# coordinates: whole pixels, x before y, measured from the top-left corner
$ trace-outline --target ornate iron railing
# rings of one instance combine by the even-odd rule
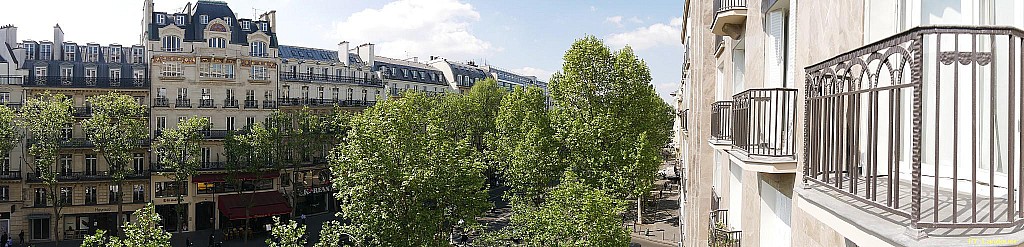
[[[797,97],[797,89],[781,88],[777,89],[750,89],[733,96],[732,115],[732,144],[734,149],[743,151],[752,156],[791,157],[795,154],[795,144],[793,135]]]
[[[719,101],[712,104],[711,111],[711,129],[712,139],[718,141],[732,141],[732,108],[733,102],[729,101]]]
[[[742,232],[737,230],[730,230],[727,224],[728,214],[728,210],[722,209],[713,209],[709,215],[709,233],[708,244],[712,247],[736,247],[740,246]]]
[[[153,107],[169,107],[169,102],[168,98],[162,97],[156,97],[158,98],[154,98]]]
[[[244,103],[244,108],[247,109],[259,108],[259,105],[257,100],[245,100]]]
[[[822,187],[827,192],[844,195],[909,220],[911,228],[1013,227],[1024,224],[1024,171],[1019,164],[1024,158],[1024,140],[1021,136],[1020,123],[1024,114],[1024,77],[1024,30],[1006,27],[976,27],[928,26],[914,28],[824,61],[806,68],[804,128],[804,184]]]
[[[280,80],[285,81],[308,82],[317,82],[340,83],[379,87],[383,87],[382,80],[375,78],[366,78],[347,76],[343,76],[323,74],[297,73],[293,72],[279,72]]]
[[[175,103],[174,107],[176,108],[181,107],[187,108],[191,108],[191,106],[190,99],[186,98],[179,98],[175,100]]]
[[[739,9],[745,9],[747,8],[746,4],[746,0],[715,0],[713,4],[713,8],[718,12],[722,12]]]
[[[31,82],[22,84],[27,87],[52,87],[75,88],[112,88],[135,89],[148,89],[150,84],[150,78],[121,78],[99,77],[83,77],[61,76],[39,76],[31,75]]]

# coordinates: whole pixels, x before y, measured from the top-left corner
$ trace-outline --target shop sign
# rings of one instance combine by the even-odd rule
[[[152,64],[157,64],[165,62],[178,62],[184,64],[194,64],[196,63],[196,59],[195,57],[173,56],[154,56],[152,59]]]
[[[299,196],[305,196],[311,194],[318,193],[322,193],[332,191],[332,188],[331,184],[326,184],[321,186],[313,187],[305,188],[305,189],[299,192]]]
[[[250,67],[255,65],[258,66],[263,66],[270,69],[276,69],[277,65],[277,63],[276,62],[268,61],[245,60],[241,60],[241,66],[246,67]]]
[[[177,202],[177,198],[175,197],[166,197],[164,198],[160,198],[157,200],[155,201],[159,204],[176,204]],[[183,197],[182,199],[182,203],[190,203],[190,201],[189,197]]]

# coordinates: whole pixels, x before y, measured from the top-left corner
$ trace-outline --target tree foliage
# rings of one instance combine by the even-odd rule
[[[615,199],[600,189],[591,188],[577,179],[569,172],[554,190],[548,192],[545,202],[537,207],[526,204],[514,204],[510,225],[499,231],[486,234],[474,242],[478,246],[578,246],[582,247],[603,246],[628,246],[630,238],[628,230],[623,227],[619,213],[624,209],[621,201]]]
[[[46,92],[36,97],[28,97],[19,115],[20,124],[29,134],[33,141],[29,145],[28,152],[33,158],[33,166],[38,176],[47,190],[47,197],[52,203],[53,212],[52,225],[54,233],[59,232],[60,225],[55,220],[62,218],[61,212],[64,205],[60,200],[58,188],[61,182],[57,179],[58,171],[56,164],[60,143],[65,141],[63,129],[72,126],[73,120],[71,111],[73,106],[72,100],[64,95]],[[54,245],[60,245],[58,240]]]
[[[353,118],[347,139],[348,143],[333,151],[330,164],[343,217],[353,222],[345,229],[359,239],[370,239],[375,246],[446,246],[453,225],[460,220],[471,221],[489,207],[482,173],[483,167],[468,140],[453,138],[449,131],[462,127],[447,125],[445,120],[455,117],[457,104],[451,97],[430,97],[415,93],[406,93],[403,98],[385,101]]]
[[[300,247],[307,246],[308,240],[306,237],[306,226],[297,224],[294,220],[285,221],[281,221],[278,217],[274,217],[274,224],[271,231],[271,237],[265,241],[271,247]],[[327,221],[321,226],[320,239],[313,243],[313,247],[335,247],[339,246],[345,233],[341,225],[338,221]]]
[[[143,118],[145,114],[145,107],[141,105],[132,96],[113,92],[105,94],[93,96],[87,99],[92,109],[92,116],[82,121],[82,126],[88,138],[95,146],[94,150],[104,158],[109,166],[111,181],[118,189],[117,193],[123,194],[123,183],[126,177],[134,172],[134,168],[130,165],[133,160],[133,153],[142,147],[142,143],[148,136],[147,121]],[[123,211],[123,200],[118,200],[118,214]],[[122,217],[117,217],[120,226]],[[123,198],[119,194],[118,198]]]
[[[210,124],[208,119],[194,116],[188,118],[184,121],[179,122],[175,129],[164,129],[156,139],[153,145],[159,159],[159,165],[174,171],[169,174],[178,186],[179,190],[183,189],[187,180],[196,174],[201,162],[201,151],[200,144],[203,138],[202,131],[206,129]],[[182,208],[182,195],[177,194],[178,229],[181,230],[184,224],[184,211]]]
[[[0,104],[0,156],[4,157],[9,156],[10,151],[16,147],[22,137],[22,133],[19,131],[18,126],[17,117],[14,111],[10,108]]]
[[[503,183],[510,187],[510,194],[506,194],[507,199],[523,199],[529,202],[539,202],[546,188],[553,186],[564,169],[557,159],[558,145],[554,139],[545,103],[545,96],[542,90],[536,87],[530,87],[525,89],[518,89],[504,97],[495,120],[496,129],[494,134],[488,140],[488,145],[494,150],[488,154],[498,163],[498,170],[504,179]]]
[[[147,204],[145,207],[141,208],[134,213],[136,221],[126,222],[121,227],[125,233],[125,237],[121,238],[114,236],[105,236],[106,232],[102,230],[98,230],[94,235],[86,236],[81,246],[84,247],[170,247],[171,234],[164,231],[159,227],[160,217],[155,211],[153,204]]]

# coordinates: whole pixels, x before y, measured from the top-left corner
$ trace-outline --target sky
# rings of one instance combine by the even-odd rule
[[[440,56],[450,60],[483,62],[547,81],[551,74],[561,69],[563,55],[575,40],[591,35],[598,37],[615,51],[629,44],[650,68],[655,88],[666,102],[672,102],[669,94],[676,89],[680,79],[683,49],[680,40],[682,1],[656,0],[635,1],[585,0],[361,0],[227,0],[238,18],[255,18],[256,14],[276,9],[279,44],[329,49],[337,49],[338,42],[347,41],[353,44],[375,43],[378,55],[402,59],[416,57],[422,61],[432,56]],[[51,0],[27,1],[12,1],[4,4],[8,10],[0,16],[0,25],[12,24],[18,28],[18,40],[53,40],[52,30],[53,24],[60,24],[67,40],[82,43],[119,44],[126,45],[137,44],[140,40],[143,0],[83,1]],[[155,0],[155,11],[179,12],[189,0]]]

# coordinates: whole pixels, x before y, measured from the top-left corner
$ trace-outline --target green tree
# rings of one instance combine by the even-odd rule
[[[486,233],[475,241],[476,246],[578,246],[582,247],[601,246],[628,246],[630,239],[628,230],[622,227],[621,219],[618,213],[624,210],[621,202],[599,189],[595,189],[575,178],[574,174],[568,173],[557,187],[549,192],[544,203],[538,207],[524,204],[514,204],[509,226],[499,231]]]
[[[246,187],[244,184],[248,177],[259,177],[265,172],[271,171],[276,168],[270,163],[274,143],[270,131],[260,123],[256,123],[243,133],[239,134],[231,134],[226,138],[224,146],[227,158],[227,173],[226,182],[235,184],[239,198],[243,198],[242,202],[245,207],[245,225],[249,225],[251,212],[251,209],[254,203],[256,192],[260,188],[255,184]],[[247,230],[243,235],[246,244],[250,234]],[[251,191],[245,191],[245,188],[251,188]],[[258,181],[251,181],[254,183]]]
[[[208,119],[194,116],[188,118],[184,121],[178,123],[175,129],[164,129],[154,142],[154,146],[161,166],[174,171],[169,174],[175,182],[177,186],[177,200],[176,211],[178,215],[178,223],[177,230],[181,231],[185,224],[184,210],[182,208],[182,193],[187,191],[186,187],[188,179],[195,175],[200,165],[201,157],[201,150],[200,145],[203,139],[202,131],[206,129],[210,124]]]
[[[652,187],[660,160],[656,150],[668,142],[672,125],[671,108],[657,96],[651,84],[650,72],[645,63],[634,55],[630,46],[614,53],[601,41],[591,35],[575,42],[565,54],[563,68],[552,77],[551,90],[554,105],[551,116],[553,128],[561,146],[560,157],[570,170],[576,173],[584,183],[606,190],[616,198],[631,198],[637,200],[637,221],[642,223],[642,200]]]
[[[28,152],[33,158],[33,166],[39,178],[47,190],[47,197],[52,202],[53,216],[51,224],[55,235],[59,233],[60,227],[58,219],[62,218],[61,213],[64,206],[59,197],[60,182],[58,178],[58,168],[56,164],[60,144],[66,140],[62,129],[72,126],[73,121],[71,110],[73,106],[73,100],[62,94],[53,94],[46,92],[36,97],[28,97],[19,115],[21,126],[27,130],[33,140],[30,144]],[[59,246],[60,238],[55,237],[55,246]]]
[[[449,97],[427,97],[417,93],[406,93],[403,98],[385,101],[353,118],[346,145],[334,149],[330,162],[333,178],[343,217],[353,222],[345,229],[357,239],[368,239],[375,246],[446,246],[454,224],[460,220],[471,222],[489,207],[482,171],[483,167],[468,140],[452,138],[447,132],[460,127],[441,124],[456,114]]]
[[[515,201],[521,199],[534,204],[539,202],[546,189],[554,185],[564,169],[558,161],[557,157],[558,146],[553,137],[554,133],[550,126],[549,118],[545,103],[545,96],[543,90],[534,86],[524,89],[520,88],[505,96],[501,103],[500,109],[495,120],[496,131],[488,141],[488,145],[494,150],[488,154],[498,163],[498,169],[503,178],[504,183],[510,187],[510,191],[506,193],[506,198]]]
[[[82,121],[82,126],[88,138],[95,146],[94,150],[102,156],[109,166],[111,181],[117,188],[117,204],[118,210],[117,225],[121,225],[123,208],[123,182],[128,175],[132,174],[134,169],[131,165],[133,158],[133,153],[142,147],[142,143],[148,136],[147,123],[144,118],[145,108],[136,101],[133,96],[111,92],[107,94],[93,96],[87,99],[92,108],[92,116]],[[115,235],[122,236],[119,231]]]
[[[271,247],[300,247],[307,246],[307,240],[305,237],[306,226],[297,224],[295,221],[290,220],[286,222],[282,222],[278,217],[274,217],[274,225],[271,232],[271,237],[265,241]],[[326,221],[322,226],[320,233],[320,239],[313,244],[314,247],[337,247],[341,241],[341,236],[345,234],[341,224],[337,221]]]
[[[84,247],[171,247],[171,234],[164,231],[159,227],[160,217],[155,211],[153,204],[150,203],[135,212],[136,220],[129,222],[125,222],[122,227],[126,237],[122,238],[114,236],[107,237],[104,230],[98,230],[94,235],[86,236],[81,246]]]
[[[17,146],[21,139],[22,135],[18,128],[17,114],[11,109],[4,105],[0,105],[0,157],[5,157],[9,156],[11,150]]]
[[[479,151],[487,149],[485,141],[485,137],[490,134],[495,132],[496,128],[494,121],[498,114],[499,107],[502,103],[502,99],[506,94],[506,90],[498,86],[496,81],[492,78],[486,78],[486,79],[476,82],[465,95],[466,105],[461,109],[457,109],[467,112],[469,128],[460,128],[468,131],[468,135],[473,146]]]

